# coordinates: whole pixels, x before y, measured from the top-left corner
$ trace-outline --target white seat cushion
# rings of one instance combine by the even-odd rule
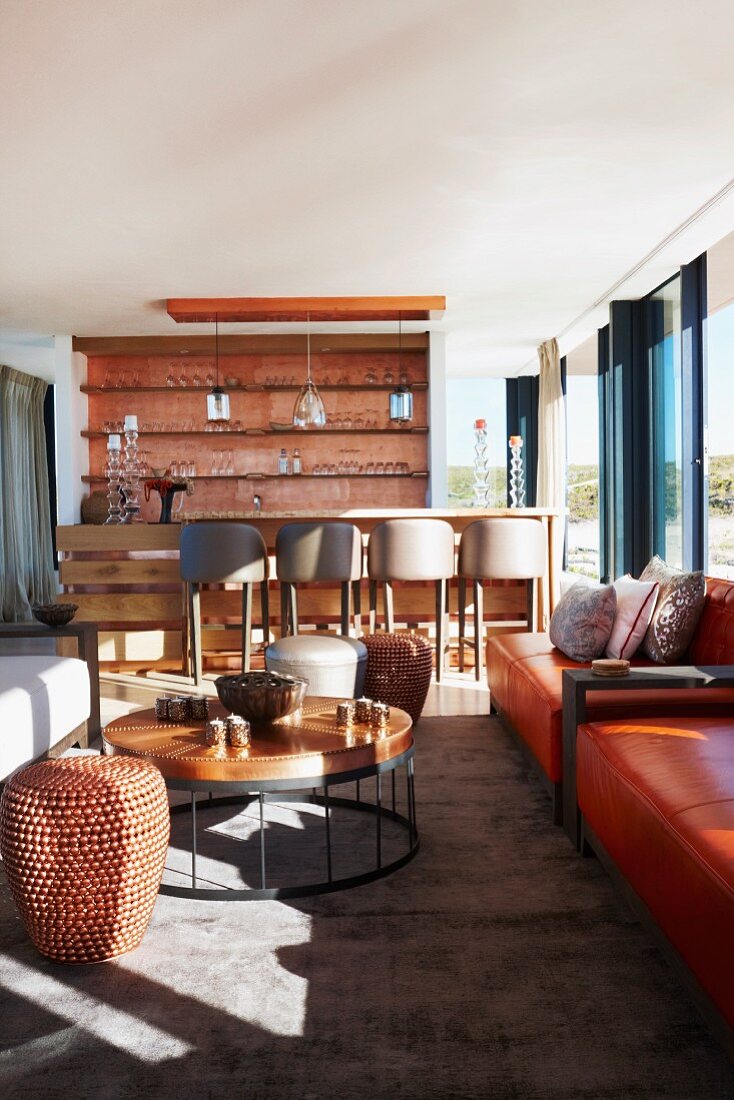
[[[82,660],[46,655],[0,657],[0,780],[6,779],[10,774],[50,749],[86,720],[90,713],[90,689],[87,665]]]

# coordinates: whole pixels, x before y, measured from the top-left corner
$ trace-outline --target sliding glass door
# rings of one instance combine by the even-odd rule
[[[672,566],[683,567],[683,428],[681,350],[681,279],[677,276],[649,295],[646,301],[648,357],[650,395],[650,447],[652,538],[654,550]]]

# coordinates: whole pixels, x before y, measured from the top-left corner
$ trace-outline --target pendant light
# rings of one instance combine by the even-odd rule
[[[293,426],[304,429],[325,427],[326,421],[326,414],[323,402],[318,390],[311,378],[310,320],[310,313],[307,313],[307,379],[300,391],[295,403],[293,413]]]
[[[400,382],[390,394],[389,401],[389,420],[403,424],[411,422],[413,417],[413,395],[409,385]],[[402,317],[399,313],[398,375],[398,379],[401,377],[402,337]]]
[[[216,384],[207,397],[207,413],[209,421],[228,421],[230,417],[230,410],[229,397],[219,385],[219,355],[218,332],[218,314],[215,314],[215,352],[216,374]]]

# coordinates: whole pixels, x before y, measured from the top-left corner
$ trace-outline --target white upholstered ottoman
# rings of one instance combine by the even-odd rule
[[[343,698],[355,698],[361,696],[366,672],[367,650],[363,642],[348,637],[322,634],[303,634],[282,638],[269,645],[265,653],[265,662],[268,670],[284,673],[308,680],[309,684],[307,695],[312,696],[333,696]]]

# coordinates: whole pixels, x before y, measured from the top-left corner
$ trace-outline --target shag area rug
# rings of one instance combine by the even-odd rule
[[[486,717],[426,718],[416,728],[416,793],[422,849],[413,862],[387,879],[349,891],[301,901],[226,904],[160,897],[142,947],[115,963],[86,967],[59,966],[41,958],[26,939],[3,881],[0,889],[0,1096],[41,1098],[223,1097],[256,1100],[495,1098],[499,1100],[734,1097],[734,1071],[700,1021],[675,977],[617,895],[597,862],[576,857],[563,833],[551,825],[549,804],[498,721]],[[201,813],[200,875],[224,886],[257,881],[257,840],[252,809],[233,807]],[[317,807],[269,807],[267,839],[273,870],[304,876],[323,870],[323,824]],[[373,854],[374,821],[345,810],[332,824],[339,875]],[[168,880],[185,881],[186,815],[176,816]],[[385,843],[399,848],[404,838],[386,828]]]

